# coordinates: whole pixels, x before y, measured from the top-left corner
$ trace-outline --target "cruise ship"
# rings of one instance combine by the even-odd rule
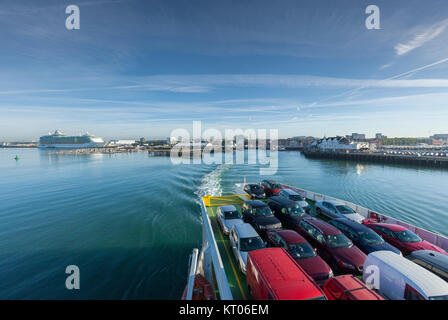
[[[102,138],[94,136],[88,133],[84,135],[76,136],[68,136],[61,133],[61,132],[57,130],[53,133],[50,133],[47,135],[40,137],[38,148],[63,148],[67,149],[90,148],[100,148],[104,147],[105,143]]]

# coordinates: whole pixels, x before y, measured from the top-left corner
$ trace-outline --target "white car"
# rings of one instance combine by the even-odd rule
[[[235,224],[238,224],[243,223],[242,216],[235,206],[231,205],[228,205],[224,206],[220,206],[217,210],[217,217],[218,222],[222,229],[224,233],[224,234],[228,235],[230,231]]]
[[[297,202],[297,203],[305,212],[309,214],[310,212],[310,206],[308,202],[299,194],[295,191],[291,189],[285,189],[287,188],[280,190],[279,195],[281,197],[283,197],[291,200]]]
[[[249,252],[255,250],[267,247],[261,238],[250,224],[244,223],[234,225],[229,235],[231,247],[240,269],[243,274],[246,274],[246,270],[247,258]]]
[[[327,217],[331,219],[340,218],[344,218],[360,223],[362,223],[365,218],[359,214],[354,210],[352,208],[341,202],[329,200],[323,200],[325,201],[316,202],[315,206],[316,208],[316,212],[318,215],[322,215]]]

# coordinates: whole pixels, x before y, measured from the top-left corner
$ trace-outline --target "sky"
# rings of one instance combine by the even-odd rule
[[[0,0],[0,141],[35,140],[52,130],[58,129],[67,134],[91,133],[109,139],[166,138],[175,129],[182,128],[192,131],[192,121],[202,121],[202,129],[277,129],[281,138],[304,135],[317,137],[349,134],[353,132],[364,133],[371,137],[380,132],[390,137],[427,137],[436,133],[448,133],[448,0],[397,0],[393,1],[373,0],[275,0],[191,0],[187,1],[161,0]],[[65,25],[67,6],[73,4],[80,8],[80,30],[68,30]],[[380,30],[366,29],[366,6],[372,4],[380,8]]]

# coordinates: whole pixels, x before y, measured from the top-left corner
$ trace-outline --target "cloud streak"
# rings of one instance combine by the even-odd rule
[[[448,61],[447,58],[426,66],[414,69],[404,73],[385,79],[359,79],[293,75],[257,74],[236,74],[230,75],[220,74],[198,75],[174,75],[152,76],[139,80],[139,84],[133,85],[121,85],[98,87],[93,86],[80,88],[48,89],[34,89],[6,90],[0,91],[0,95],[46,94],[51,94],[90,91],[94,91],[99,92],[121,90],[156,91],[175,93],[206,93],[217,88],[259,87],[282,88],[293,89],[297,88],[316,87],[329,88],[327,87],[356,88],[356,90],[367,87],[374,88],[448,88],[448,79],[396,79]]]
[[[412,39],[405,43],[399,43],[394,47],[397,56],[401,56],[406,54],[422,46],[426,43],[432,40],[442,34],[448,26],[448,19],[446,19],[433,25],[429,27],[429,28],[418,34]]]

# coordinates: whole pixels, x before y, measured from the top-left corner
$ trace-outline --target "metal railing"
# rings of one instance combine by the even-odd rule
[[[206,279],[212,284],[216,282],[219,292],[219,296],[221,300],[233,300],[233,298],[227,278],[222,260],[219,251],[213,232],[210,220],[208,216],[206,207],[203,198],[201,204],[201,211],[203,223],[202,232],[203,240],[200,258],[202,270]]]
[[[198,258],[198,253],[199,251],[196,247],[191,254],[190,265],[190,272],[189,270],[187,289],[186,300],[192,300],[192,297],[197,268]]]

